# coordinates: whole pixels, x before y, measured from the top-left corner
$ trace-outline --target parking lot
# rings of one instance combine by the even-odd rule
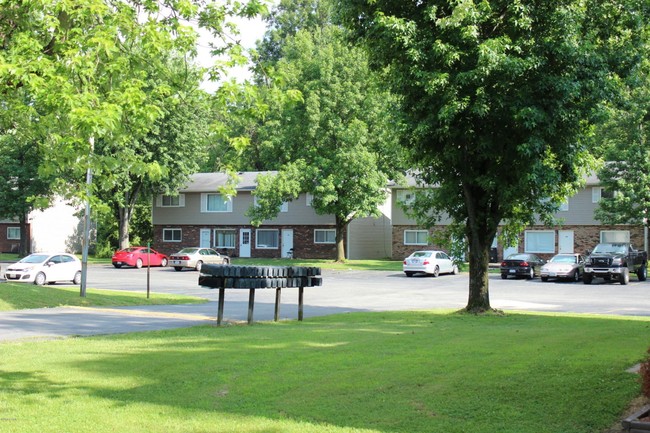
[[[466,305],[468,294],[468,272],[457,275],[442,275],[436,278],[424,276],[406,278],[402,272],[368,271],[336,271],[323,269],[323,287],[305,289],[305,316],[354,311],[375,311],[429,309],[460,309]],[[521,310],[551,312],[567,312],[624,315],[650,315],[650,282],[640,282],[633,276],[628,286],[596,280],[590,285],[568,282],[543,282],[538,278],[533,280],[517,279],[502,280],[498,274],[490,274],[490,298],[492,307],[507,310]],[[178,273],[171,268],[150,268],[150,293],[173,293],[204,297],[213,301],[217,300],[217,291],[198,286],[198,272],[189,270]],[[95,265],[90,267],[88,275],[88,288],[146,291],[147,283],[147,270],[130,268],[116,269],[109,265]],[[297,306],[297,289],[283,289],[283,317],[295,317],[294,310]],[[271,310],[275,294],[275,290],[258,290],[256,294],[256,320],[266,304]],[[226,314],[233,303],[247,303],[248,290],[228,290],[226,294]]]

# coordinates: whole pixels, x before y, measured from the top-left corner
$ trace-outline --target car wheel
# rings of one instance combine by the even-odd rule
[[[81,279],[82,275],[80,271],[77,271],[74,276],[72,282],[74,283],[72,284],[78,285],[81,283]]]
[[[548,277],[546,277],[542,276],[541,279],[542,282],[546,282],[548,281]]]
[[[137,259],[135,265],[136,268],[141,269],[143,265],[143,263],[142,259]]]
[[[647,270],[645,262],[637,272],[637,276],[640,282],[641,281],[646,281],[647,277]]]
[[[575,270],[573,281],[576,282],[580,281],[580,272],[577,268],[576,271]]]
[[[405,272],[406,277],[413,277],[414,273],[415,272]]]
[[[195,269],[200,272],[200,271],[202,267],[203,263],[202,261],[198,261],[196,264]]]
[[[452,273],[453,275],[457,275],[459,274],[459,270],[458,266],[454,265],[452,269]]]
[[[434,269],[433,274],[431,274],[435,277],[438,277],[440,272],[439,268],[437,265]]]
[[[593,279],[593,276],[590,274],[583,274],[583,283],[586,284],[591,284]]]
[[[113,265],[114,267],[119,269],[120,268],[123,266],[120,264],[116,264],[114,263]]]
[[[43,272],[39,272],[36,276],[34,282],[34,284],[41,286],[45,284],[46,282],[46,276]]]
[[[173,270],[177,271],[177,272],[182,270],[182,267],[177,266],[173,268],[175,269]]]
[[[168,265],[168,260],[167,258],[163,258],[161,261],[161,267],[167,267]]]
[[[629,273],[627,269],[624,269],[623,274],[622,272],[619,276],[619,283],[622,285],[627,285],[629,282]]]
[[[535,276],[535,271],[533,267],[531,267],[529,274],[527,277],[527,279],[533,279]]]
[[[507,274],[503,274],[502,272],[501,277],[501,278],[505,280],[506,279],[508,278]]]
[[[229,265],[230,264],[230,260],[228,259],[223,259],[223,260],[222,264],[227,265]]]

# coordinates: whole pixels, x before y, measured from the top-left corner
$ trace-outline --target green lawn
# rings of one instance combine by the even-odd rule
[[[640,393],[636,376],[624,371],[643,358],[650,341],[650,319],[557,316],[526,314],[482,317],[435,312],[354,313],[310,319],[304,322],[257,323],[251,326],[201,327],[146,333],[33,342],[29,341],[0,343],[0,431],[22,433],[65,432],[131,432],[340,433],[344,432],[405,433],[596,433],[616,422],[629,401]]]
[[[5,282],[0,284],[0,311],[4,311],[37,308],[43,308],[63,306],[123,306],[146,305],[175,304],[202,303],[207,299],[167,294],[151,294],[148,300],[144,289],[141,293],[133,292],[86,289],[86,297],[81,297],[79,287],[41,286],[24,283],[11,283]],[[2,430],[2,424],[0,424],[0,433]]]

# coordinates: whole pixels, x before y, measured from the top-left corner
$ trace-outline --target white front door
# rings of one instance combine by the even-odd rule
[[[574,253],[574,231],[570,230],[559,230],[558,233],[558,247],[559,253]]]
[[[209,229],[201,229],[200,232],[200,247],[203,248],[210,248],[211,246],[210,242],[211,240],[211,230]]]
[[[293,229],[282,229],[281,233],[282,237],[281,252],[281,257],[286,258],[293,258]]]
[[[241,229],[240,232],[239,253],[239,257],[247,258],[251,256],[251,229]]]

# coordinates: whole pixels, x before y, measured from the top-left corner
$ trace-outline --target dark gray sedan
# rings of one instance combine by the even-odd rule
[[[517,253],[509,256],[501,263],[500,270],[502,279],[506,279],[510,276],[518,278],[524,277],[528,279],[533,279],[535,276],[540,275],[541,267],[547,262],[535,254],[525,253]]]

